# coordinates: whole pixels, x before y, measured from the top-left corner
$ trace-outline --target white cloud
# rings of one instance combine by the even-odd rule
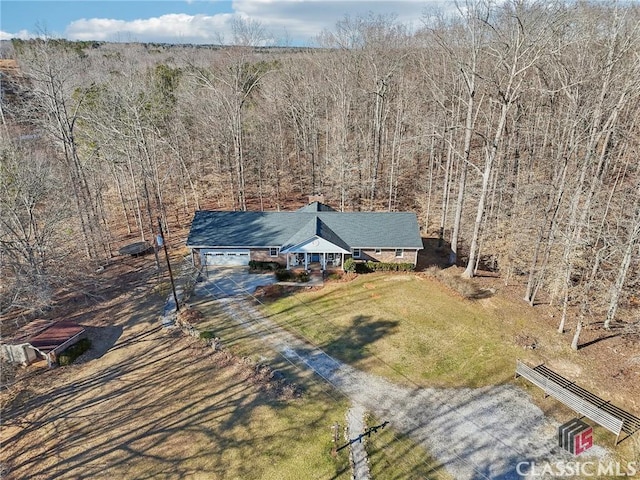
[[[168,14],[163,16],[127,21],[101,18],[83,19],[77,20],[68,25],[65,34],[66,38],[73,40],[126,41],[181,43],[218,43],[221,37],[226,37],[229,30],[228,23],[232,17],[231,13],[212,16],[202,15]]]
[[[21,30],[15,33],[7,32],[0,30],[0,40],[8,40],[16,38],[23,39],[35,38],[39,36],[26,30]]]
[[[427,3],[423,0],[385,1],[370,1],[366,0],[356,1],[306,0],[233,0],[233,10],[244,16],[261,21],[272,33],[274,37],[280,36],[285,32],[290,37],[297,40],[308,41],[315,37],[325,29],[333,29],[338,21],[348,16],[352,17],[384,14],[395,15],[398,22],[415,26],[419,25],[422,13]]]
[[[352,17],[385,14],[395,14],[398,22],[415,27],[419,26],[425,7],[438,4],[442,5],[451,4],[452,0],[420,0],[384,1],[354,0],[345,2],[329,0],[233,0],[232,5],[233,13],[210,15],[203,14],[193,15],[178,13],[131,21],[103,18],[80,19],[69,24],[63,36],[71,40],[129,41],[179,43],[216,43],[230,41],[232,37],[231,21],[234,17],[260,23],[272,40],[279,44],[285,41],[295,44],[309,44],[324,29],[333,29],[338,21],[348,16]]]

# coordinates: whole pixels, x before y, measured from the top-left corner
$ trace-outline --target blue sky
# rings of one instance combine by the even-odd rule
[[[352,17],[370,14],[395,14],[398,21],[415,27],[421,25],[421,17],[425,7],[441,4],[446,8],[452,6],[454,0],[430,0],[382,1],[354,0],[349,2],[329,0],[296,0],[174,1],[84,0],[68,1],[46,0],[0,0],[0,39],[19,38],[30,38],[45,33],[51,36],[73,40],[128,41],[182,43],[219,43],[220,38],[225,42],[230,40],[231,31],[230,22],[235,18],[260,22],[271,39],[270,44],[308,45],[324,29],[333,29],[337,21],[348,15]]]

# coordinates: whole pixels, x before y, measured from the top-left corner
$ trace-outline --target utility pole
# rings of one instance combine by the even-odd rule
[[[166,243],[164,236],[162,225],[160,216],[158,217],[159,237],[157,243],[161,244],[163,247],[166,259],[172,290],[175,303],[176,307],[176,312],[179,312],[179,304],[177,295],[173,276],[168,253]]]

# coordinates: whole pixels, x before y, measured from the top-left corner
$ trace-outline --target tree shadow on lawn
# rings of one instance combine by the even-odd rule
[[[107,363],[89,374],[77,368],[77,376],[66,375],[52,382],[54,386],[8,412],[5,421],[19,429],[7,439],[5,457],[10,469],[8,478],[24,478],[25,474],[42,478],[90,478],[121,475],[125,472],[137,478],[184,478],[196,473],[222,479],[227,474],[235,478],[259,478],[256,462],[241,462],[231,451],[236,451],[240,456],[268,454],[270,462],[259,464],[264,469],[273,463],[285,461],[291,454],[286,448],[278,449],[273,446],[297,444],[302,426],[278,421],[266,431],[257,419],[264,408],[281,410],[288,405],[263,395],[247,376],[246,370],[234,365],[219,364],[220,359],[198,341],[178,336],[165,336],[159,331],[152,342],[125,342],[121,348],[130,349],[128,355],[113,363]],[[331,422],[323,412],[316,412],[315,420],[320,427]]]
[[[114,325],[112,326],[95,327],[89,326],[85,326],[86,336],[91,342],[91,346],[89,350],[79,358],[76,361],[76,363],[83,363],[100,358],[107,352],[113,348],[122,334],[123,330],[123,327],[119,325]]]
[[[399,321],[381,320],[373,320],[371,316],[358,315],[353,317],[351,325],[341,331],[338,336],[320,347],[331,355],[342,361],[350,363],[358,361],[370,356],[367,347],[380,339],[397,331],[399,325]]]
[[[442,464],[430,455],[423,445],[410,437],[411,430],[406,435],[396,430],[391,426],[379,434],[374,434],[365,442],[371,473],[375,479],[377,474],[384,472],[384,478],[391,480],[403,480],[408,478],[430,480],[439,480],[451,478]]]

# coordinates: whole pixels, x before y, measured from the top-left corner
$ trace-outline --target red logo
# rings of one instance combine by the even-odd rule
[[[588,427],[587,429],[581,432],[575,436],[574,443],[574,454],[578,455],[592,447],[593,445],[592,427]]]

